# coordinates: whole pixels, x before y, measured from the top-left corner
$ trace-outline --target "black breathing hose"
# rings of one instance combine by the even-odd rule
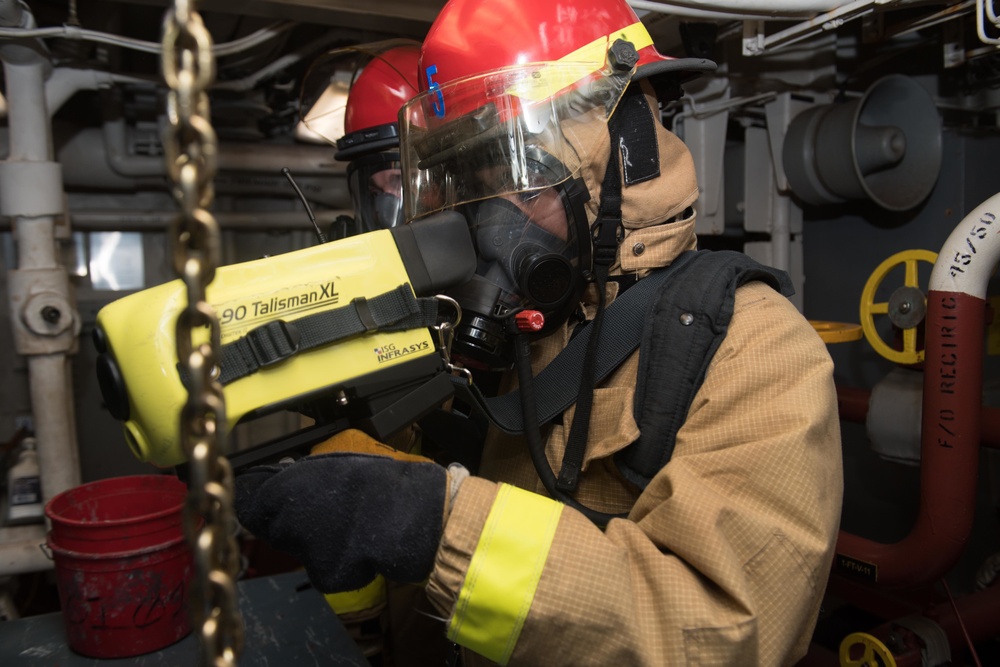
[[[538,420],[530,358],[530,345],[527,335],[514,335],[515,355],[523,416],[524,432],[533,464],[545,488],[551,497],[577,510],[598,526],[604,527],[612,518],[625,518],[628,514],[610,514],[591,509],[557,488],[557,479],[546,458]]]

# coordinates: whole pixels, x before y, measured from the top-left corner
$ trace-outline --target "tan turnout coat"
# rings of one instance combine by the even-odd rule
[[[787,299],[757,281],[739,288],[729,332],[715,355],[677,438],[673,458],[642,491],[623,480],[610,458],[638,437],[633,408],[637,353],[596,389],[588,447],[577,499],[594,510],[629,513],[601,530],[572,508],[564,508],[536,590],[508,664],[545,666],[790,665],[805,654],[816,621],[837,537],[843,488],[839,425],[831,359],[819,335]],[[495,432],[488,439],[479,476],[465,480],[452,504],[427,590],[431,602],[443,617],[450,617],[500,481],[545,495],[523,440]],[[652,225],[655,216],[642,210],[644,199],[625,192],[624,218],[627,234],[613,273],[640,272],[668,264],[681,252],[695,247],[694,216],[678,219],[697,195],[690,157],[680,141],[664,130],[660,138],[661,161],[673,176],[651,182],[672,204],[673,223]],[[573,409],[548,434],[545,453],[555,472],[559,470]],[[535,344],[532,361],[537,374],[568,342],[568,329]],[[585,176],[591,186],[603,177],[600,158]],[[466,651],[465,665],[482,664],[485,660]],[[642,254],[631,252],[641,239]]]

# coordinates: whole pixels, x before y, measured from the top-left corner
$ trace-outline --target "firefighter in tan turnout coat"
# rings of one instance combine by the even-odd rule
[[[806,653],[833,557],[842,500],[840,436],[831,360],[820,338],[793,305],[766,280],[749,279],[730,290],[731,316],[676,432],[668,462],[643,478],[626,456],[640,439],[637,405],[648,416],[665,390],[648,386],[637,397],[643,347],[605,376],[586,381],[599,344],[584,354],[573,406],[536,426],[525,412],[522,435],[490,429],[477,471],[402,455],[356,431],[342,432],[297,462],[254,469],[237,477],[237,511],[242,524],[258,537],[298,557],[320,591],[357,590],[377,576],[420,585],[439,616],[438,631],[461,648],[461,665],[790,665]],[[692,158],[684,144],[659,122],[658,104],[683,77],[711,65],[704,61],[668,59],[657,53],[645,28],[624,0],[453,0],[445,5],[423,43],[418,76],[422,92],[400,111],[401,152],[409,221],[453,209],[467,217],[480,265],[470,284],[452,294],[465,311],[453,354],[474,371],[508,369],[498,393],[533,386],[540,405],[552,390],[540,375],[580,331],[616,335],[603,315],[648,276],[697,246],[692,206],[698,194]]]

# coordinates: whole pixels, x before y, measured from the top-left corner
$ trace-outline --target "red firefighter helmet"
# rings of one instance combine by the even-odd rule
[[[344,114],[344,136],[337,140],[337,160],[349,160],[358,155],[393,147],[398,145],[398,111],[403,104],[417,94],[417,69],[420,53],[420,44],[414,43],[394,47],[377,54],[363,69],[351,86]]]
[[[336,49],[325,54],[314,62],[304,77],[300,105],[309,111],[303,115],[303,122],[308,129],[336,147],[335,160],[349,162],[347,169],[348,185],[354,206],[354,225],[345,231],[346,235],[394,226],[402,221],[402,189],[400,172],[398,112],[401,106],[417,93],[417,68],[421,44],[413,40],[396,39]]]
[[[606,51],[608,45],[620,38],[632,43],[639,55],[637,78],[668,68],[674,59],[661,55],[654,46],[651,38],[635,13],[625,0],[517,0],[506,2],[492,2],[451,0],[443,8],[433,23],[423,44],[420,66],[420,90],[424,91],[435,82],[441,85],[466,76],[494,69],[530,63],[580,60],[590,48]]]

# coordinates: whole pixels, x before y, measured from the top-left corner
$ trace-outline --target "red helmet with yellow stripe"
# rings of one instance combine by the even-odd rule
[[[691,78],[691,73],[714,69],[714,63],[700,59],[677,59],[659,54],[647,29],[625,0],[449,0],[435,19],[421,47],[418,85],[421,92],[401,109],[402,158],[415,187],[408,193],[407,218],[412,219],[436,210],[483,198],[556,185],[540,177],[529,178],[517,156],[529,145],[552,157],[564,167],[549,175],[565,180],[590,159],[586,137],[572,132],[585,126],[589,134],[596,123],[607,123],[630,82],[663,74]],[[509,174],[493,169],[490,182],[470,182],[462,176],[475,172],[484,160],[512,166]],[[446,173],[435,173],[435,168],[447,162]]]
[[[638,66],[661,65],[674,60],[658,53],[645,27],[625,0],[516,0],[508,2],[451,0],[441,10],[423,43],[420,65],[420,90],[424,91],[435,82],[442,85],[460,78],[490,70],[530,63],[563,61],[570,62],[603,59],[609,45],[619,38],[631,43],[638,53]]]

